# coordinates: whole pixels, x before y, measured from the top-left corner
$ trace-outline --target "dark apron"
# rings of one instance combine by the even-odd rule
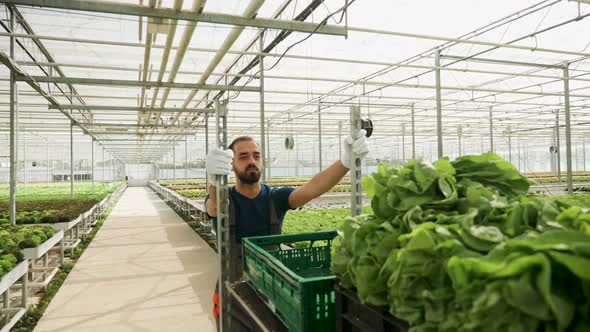
[[[243,273],[243,259],[242,244],[238,241],[236,232],[237,228],[237,223],[235,215],[235,207],[233,202],[230,198],[229,211],[229,231],[232,247],[229,252],[237,253],[236,258],[231,264],[232,268],[231,276],[235,276],[236,280],[241,280]],[[251,332],[256,331],[257,325],[236,300],[232,298],[230,299],[231,313],[231,332]],[[272,199],[272,195],[269,194],[268,202],[270,221],[270,235],[274,235],[281,234],[281,225],[277,217],[276,211]],[[213,310],[213,314],[215,318],[217,331],[220,331],[219,322],[219,312],[220,308],[219,289],[219,281],[217,281],[215,287],[213,299],[214,305]]]

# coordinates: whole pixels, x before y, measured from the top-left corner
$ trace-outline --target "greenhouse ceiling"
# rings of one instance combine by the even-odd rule
[[[17,71],[19,130],[55,140],[69,139],[71,122],[77,136],[89,135],[122,161],[138,163],[161,160],[178,141],[205,142],[205,136],[214,139],[215,99],[229,99],[228,136],[249,135],[260,138],[262,124],[275,148],[289,135],[301,146],[319,139],[331,145],[349,130],[350,106],[360,105],[363,118],[372,120],[375,128],[370,144],[387,149],[394,137],[413,136],[414,144],[438,144],[442,150],[459,136],[469,139],[518,137],[533,140],[552,137],[557,118],[562,129],[569,117],[572,140],[588,136],[590,93],[590,5],[585,1],[488,1],[472,0],[450,1],[331,0],[321,1],[262,0],[222,1],[80,1],[2,0],[0,37],[1,78],[0,135],[10,131],[10,69]],[[10,61],[10,38],[15,40],[14,61]]]

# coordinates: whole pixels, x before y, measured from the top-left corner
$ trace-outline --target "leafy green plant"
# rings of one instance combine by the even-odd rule
[[[61,182],[59,183],[52,183],[48,185],[45,183],[31,183],[26,186],[20,185],[16,196],[17,201],[58,200],[70,200],[70,182]],[[74,199],[93,199],[99,201],[106,197],[109,194],[115,191],[123,182],[117,182],[107,183],[95,182],[93,190],[92,182],[74,182]],[[9,200],[9,186],[4,184],[0,186],[0,202]]]
[[[555,176],[545,176],[541,177],[530,177],[528,178],[537,184],[548,184],[557,183],[557,177]],[[572,178],[574,182],[586,182],[590,181],[590,175],[577,175],[573,174]],[[565,182],[566,178],[565,173],[561,178],[561,182]]]
[[[16,206],[17,213],[16,220],[17,224],[29,224],[52,223],[68,222],[75,219],[81,214],[91,209],[98,201],[94,199],[74,200],[17,201]],[[4,219],[8,220],[8,202],[0,202],[0,219]]]
[[[177,190],[178,193],[183,196],[189,198],[204,198],[207,194],[207,190],[205,189],[188,189],[186,190]]]
[[[27,227],[16,225],[0,225],[0,250],[7,251],[15,248],[19,248],[21,249],[35,247],[43,243],[55,233],[55,231],[52,227],[46,226],[27,226]]]
[[[18,261],[16,256],[12,254],[0,254],[0,278],[10,271],[16,266],[17,262]]]
[[[364,187],[370,197],[374,214],[346,218],[338,228],[338,235],[332,246],[332,269],[345,287],[356,288],[362,302],[377,305],[387,305],[393,315],[410,322],[413,331],[533,331],[538,330],[553,331],[589,329],[590,325],[590,277],[590,214],[588,210],[573,206],[558,199],[544,199],[525,196],[531,183],[510,164],[492,153],[479,156],[465,156],[452,161],[441,159],[431,165],[418,160],[411,161],[401,167],[385,164],[380,165],[377,172],[364,178]],[[578,239],[572,250],[567,238]],[[539,251],[544,251],[543,257],[530,259]]]

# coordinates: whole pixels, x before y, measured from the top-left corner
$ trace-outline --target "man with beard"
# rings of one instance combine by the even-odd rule
[[[253,138],[246,136],[237,137],[229,146],[227,150],[214,149],[207,154],[206,165],[210,183],[205,203],[207,212],[213,219],[213,223],[216,230],[216,212],[215,175],[229,175],[233,169],[236,179],[236,185],[229,188],[229,225],[235,225],[235,233],[234,242],[240,253],[240,259],[232,263],[241,279],[242,274],[241,245],[241,239],[246,237],[276,234],[280,234],[284,217],[288,210],[298,208],[328,191],[338,183],[350,169],[352,161],[352,154],[363,159],[368,153],[365,130],[360,130],[354,137],[350,136],[344,140],[343,158],[317,174],[308,182],[296,189],[291,187],[282,187],[274,188],[259,181],[263,167],[262,155],[260,147]],[[232,301],[232,331],[253,331],[256,325]],[[214,315],[219,330],[219,298],[216,284],[216,290],[214,294]]]

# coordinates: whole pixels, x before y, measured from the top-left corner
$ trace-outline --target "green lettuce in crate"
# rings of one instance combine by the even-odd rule
[[[577,235],[587,237],[590,229],[590,215],[586,209],[577,208],[558,201],[551,201],[525,196],[531,183],[509,163],[491,152],[478,156],[465,156],[452,161],[442,159],[430,165],[420,160],[411,161],[401,167],[381,163],[377,172],[364,178],[363,182],[375,214],[346,219],[339,228],[332,250],[332,268],[343,286],[356,289],[362,303],[388,305],[392,314],[412,323],[412,331],[534,331],[538,329],[546,331],[584,330],[590,328],[588,320],[590,291],[587,281],[590,276],[587,260],[589,249]],[[571,245],[564,234],[575,234],[571,240],[579,244]],[[500,274],[493,272],[503,266],[510,266]]]
[[[454,207],[457,199],[455,181],[453,176],[454,170],[446,159],[441,159],[432,166],[420,160],[412,160],[400,168],[384,163],[379,165],[378,171],[371,176],[364,177],[363,185],[366,192],[371,199],[371,206],[376,216],[385,220],[389,220],[417,206],[427,206],[441,209]]]
[[[512,164],[493,153],[486,153],[481,155],[459,157],[451,163],[456,171],[456,177],[459,181],[465,178],[472,180],[470,181],[478,182],[487,187],[491,187],[496,189],[503,195],[512,198],[526,194],[532,182],[520,174],[516,168]]]
[[[443,324],[448,330],[465,331],[536,331],[540,329],[544,331],[587,331],[590,327],[590,236],[576,231],[568,230],[551,230],[541,234],[532,232],[507,241],[493,250],[486,257],[453,257],[449,260],[447,270],[457,294],[457,312],[462,312],[462,321],[451,321],[451,317]]]
[[[448,314],[449,304],[454,298],[454,291],[446,270],[446,262],[452,257],[478,257],[480,254],[465,247],[461,241],[460,232],[461,228],[459,224],[441,225],[430,222],[417,226],[411,233],[399,236],[401,248],[389,256],[381,271],[382,278],[388,280],[387,285],[391,310],[394,315],[409,322],[414,325],[420,325],[424,328],[434,328],[443,321]]]
[[[381,267],[391,252],[399,246],[398,236],[402,233],[390,224],[374,216],[363,215],[355,217],[347,217],[338,230],[339,237],[332,242],[332,271],[340,276],[341,283],[346,287],[352,287],[356,286],[359,296],[363,301],[378,305],[388,305],[386,279],[381,279],[380,273]]]

